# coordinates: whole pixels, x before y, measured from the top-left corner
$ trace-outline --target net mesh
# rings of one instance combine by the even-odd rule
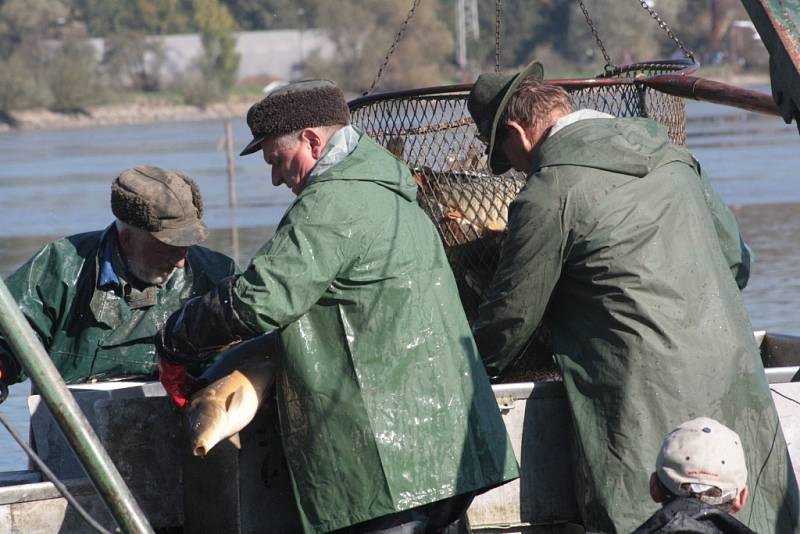
[[[468,85],[447,88],[379,94],[354,100],[350,104],[353,123],[409,165],[419,186],[418,202],[438,228],[458,284],[461,299],[469,319],[473,321],[497,265],[500,247],[507,223],[508,206],[525,183],[525,176],[513,170],[501,176],[493,176],[488,170],[484,156],[485,144],[478,138],[476,128],[467,110]],[[685,144],[685,102],[680,98],[655,91],[637,82],[647,77],[690,69],[693,64],[682,60],[627,65],[593,79],[550,81],[568,91],[575,109],[588,108],[623,117],[650,117],[665,126],[671,139],[678,144]],[[557,374],[545,321],[533,336],[526,353],[505,376],[507,381],[542,380],[555,379]]]

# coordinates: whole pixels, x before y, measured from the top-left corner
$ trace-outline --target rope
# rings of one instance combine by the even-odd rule
[[[412,6],[395,37],[394,42],[393,42],[384,58],[383,62],[369,88],[361,94],[365,97],[373,91],[380,79],[387,65],[397,46],[403,37],[409,22],[413,16],[421,0],[413,0]]]
[[[788,396],[778,391],[773,388],[770,388],[771,391],[776,394],[796,404],[800,405],[800,401],[798,401],[798,400]]]
[[[495,27],[495,72],[500,72],[501,43],[501,22],[503,10],[502,0],[496,0]]]
[[[594,37],[601,51],[606,62],[604,68],[606,73],[619,68],[612,62],[610,57],[606,50],[602,41],[592,20],[589,15],[588,11],[582,0],[579,0],[579,5]]]
[[[78,502],[65,486],[25,441],[16,431],[7,420],[4,415],[0,412],[0,421],[6,428],[14,439],[31,459],[40,471],[53,483],[56,488],[65,498],[68,502],[94,530],[102,534],[113,534],[91,517],[88,513]]]
[[[671,29],[647,2],[646,0],[639,0],[641,5],[651,16],[658,24],[661,29],[674,41],[683,52],[686,57],[696,63],[693,53],[685,47],[684,43],[675,35]]]

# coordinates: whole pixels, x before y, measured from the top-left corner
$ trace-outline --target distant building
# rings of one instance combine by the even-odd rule
[[[324,58],[332,56],[334,52],[334,45],[321,30],[310,29],[308,30],[283,30],[240,32],[236,33],[236,51],[240,56],[237,80],[255,77],[273,78],[283,80],[294,80],[302,76],[303,66],[307,58],[314,54]],[[198,34],[180,34],[176,35],[154,36],[149,39],[160,42],[164,52],[164,60],[159,69],[158,80],[162,86],[167,86],[180,80],[192,67],[196,59],[203,55],[203,47]],[[95,38],[89,41],[97,49],[98,59],[102,59],[105,48],[105,39]],[[147,63],[154,64],[155,56],[146,59]]]

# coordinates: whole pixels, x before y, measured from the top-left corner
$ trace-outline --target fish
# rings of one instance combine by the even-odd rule
[[[507,228],[509,207],[526,182],[519,174],[496,176],[477,169],[459,169],[452,165],[448,171],[435,171],[426,167],[413,169],[419,187],[418,202],[437,226],[445,246],[448,259],[455,276],[460,298],[467,318],[471,322],[477,319],[479,305],[486,300],[489,287],[497,266],[503,239]],[[503,382],[542,381],[560,380],[560,373],[553,357],[553,350],[549,327],[545,321],[537,328],[524,351],[504,373]]]
[[[204,457],[220,442],[228,438],[235,447],[240,448],[239,432],[249,424],[255,416],[264,399],[274,384],[277,360],[264,350],[263,340],[257,337],[256,343],[246,342],[230,351],[231,357],[222,359],[204,374],[200,380],[211,382],[191,396],[188,411],[190,434],[190,444],[193,456]]]
[[[505,231],[508,220],[508,208],[524,184],[524,180],[511,176],[495,176],[481,171],[453,171],[439,172],[426,168],[415,169],[414,176],[419,186],[424,206],[433,220],[438,224],[441,230],[446,230],[453,236],[448,236],[451,245],[462,244],[483,237],[488,233],[501,233]]]

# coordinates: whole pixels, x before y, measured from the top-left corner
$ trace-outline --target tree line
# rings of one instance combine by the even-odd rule
[[[130,91],[175,91],[185,102],[202,104],[226,97],[234,88],[240,59],[235,52],[234,32],[243,30],[304,29],[315,28],[324,31],[335,48],[333,54],[309,56],[304,67],[304,75],[332,77],[353,93],[368,88],[414,1],[410,0],[171,0],[0,0],[0,66],[5,74],[0,80],[0,112],[39,106],[61,111],[79,110]],[[455,54],[457,32],[455,12],[457,0],[421,0],[381,80],[380,89],[438,84],[472,79],[477,72],[491,68],[495,62],[497,4],[489,0],[476,1],[479,36],[471,32],[466,40],[468,66],[456,65]],[[542,60],[549,74],[598,74],[605,63],[604,55],[576,0],[502,0],[500,19],[500,55],[503,68],[514,68],[536,58]],[[703,63],[729,59],[739,68],[762,64],[766,55],[748,52],[748,46],[733,55],[721,35],[732,29],[732,20],[748,18],[737,0],[653,0],[649,2]],[[680,52],[675,41],[664,35],[638,0],[584,0],[596,33],[612,63],[669,57]],[[172,87],[161,87],[156,72],[164,53],[157,36],[184,33],[199,33],[204,50],[190,70]],[[92,37],[105,38],[105,50],[100,58],[86,40]]]

